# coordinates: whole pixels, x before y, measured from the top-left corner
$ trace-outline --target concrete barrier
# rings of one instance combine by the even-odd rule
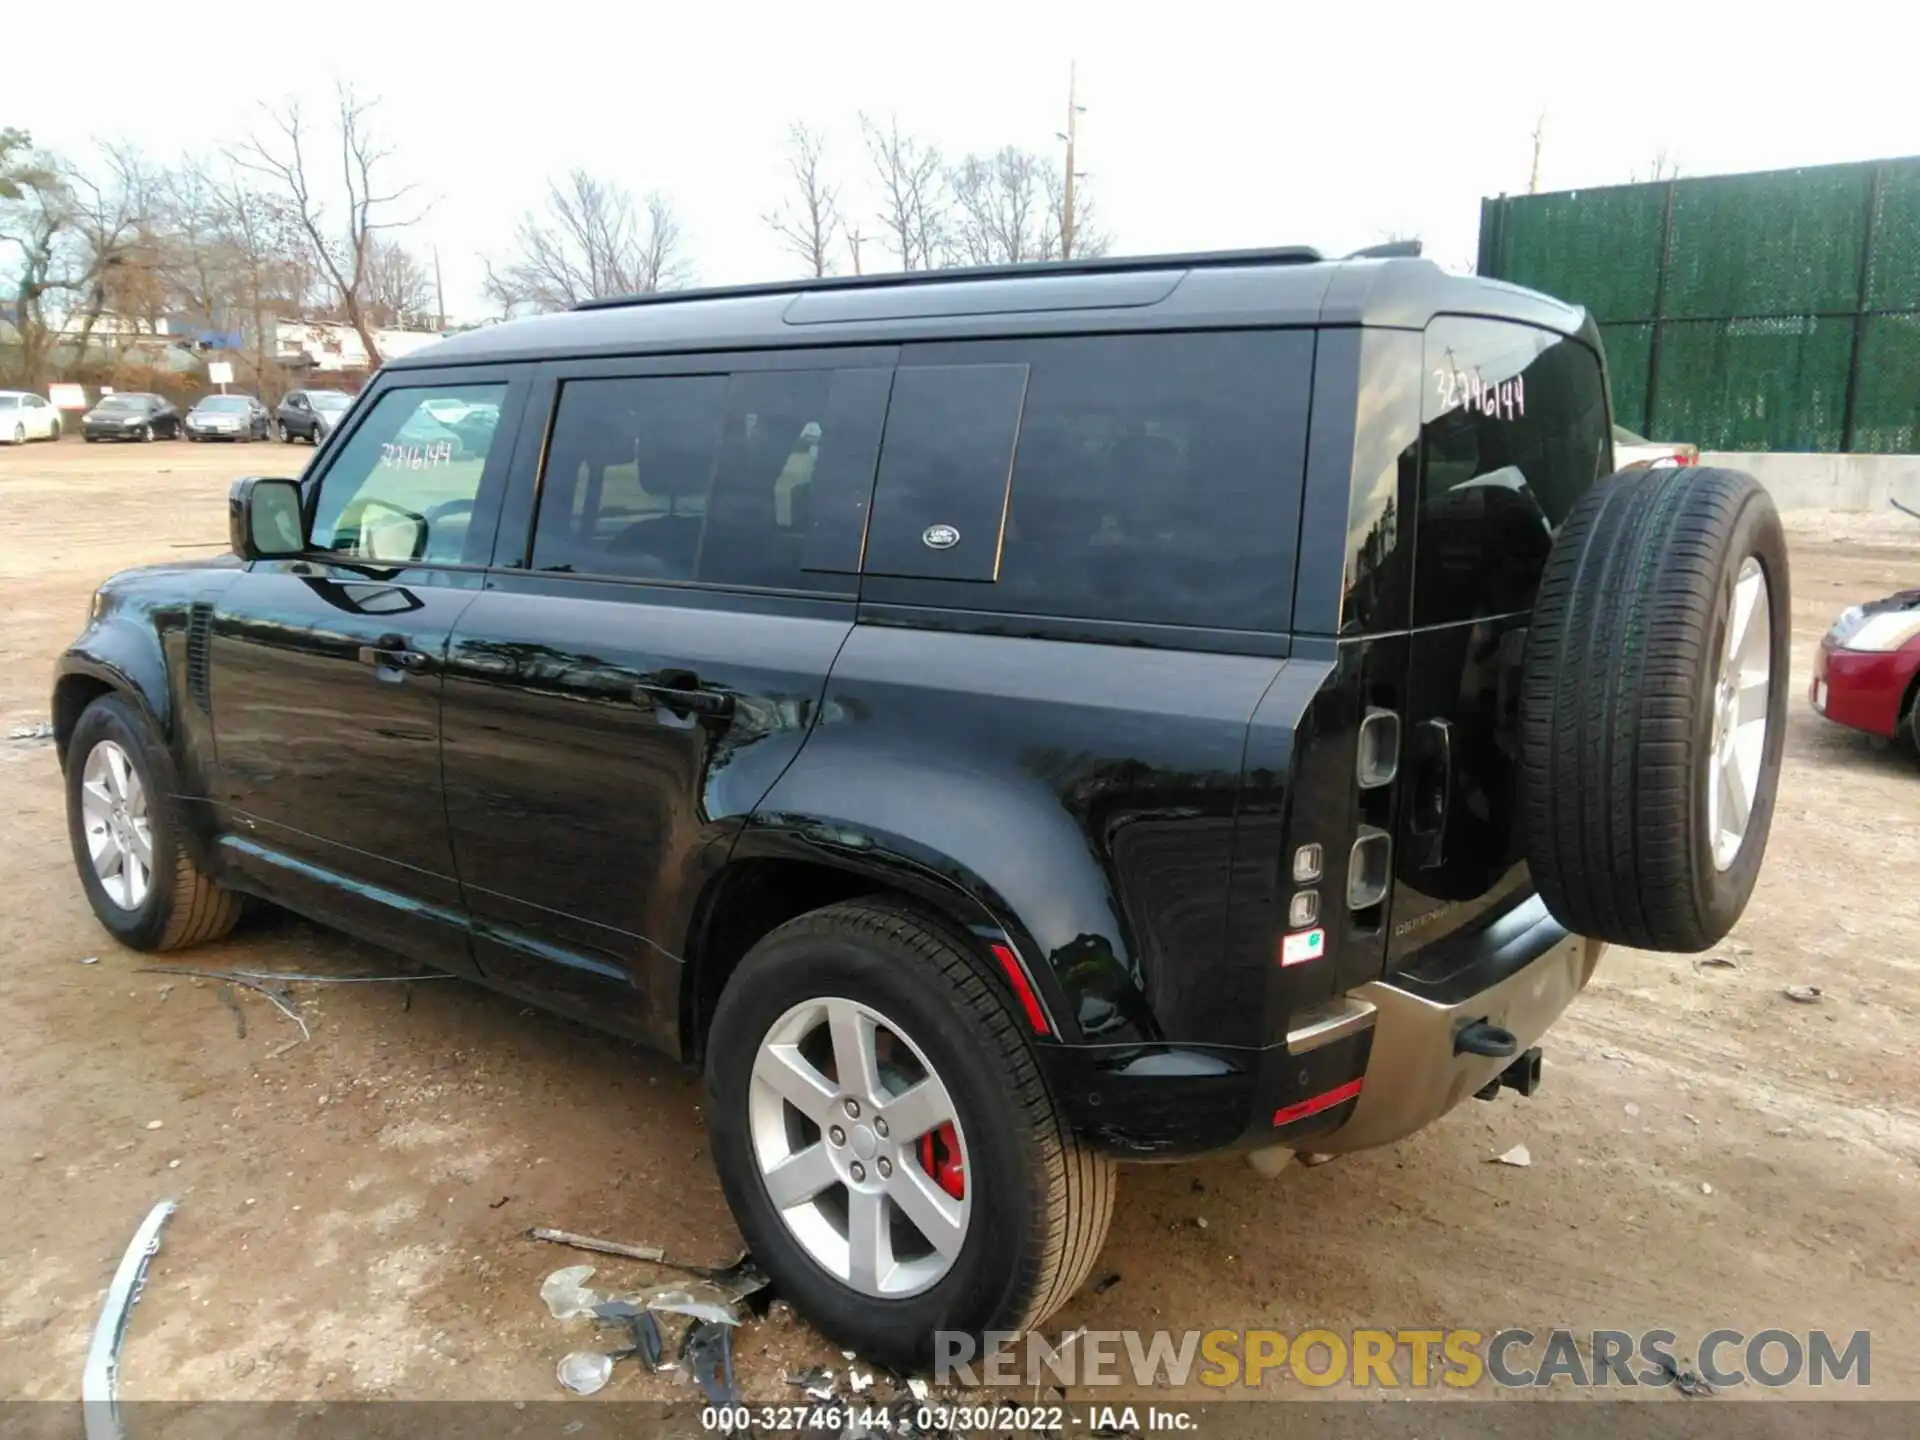
[[[1920,455],[1701,452],[1701,465],[1722,466],[1750,472],[1773,496],[1780,510],[1815,509],[1861,511],[1886,510],[1891,497],[1920,510]]]

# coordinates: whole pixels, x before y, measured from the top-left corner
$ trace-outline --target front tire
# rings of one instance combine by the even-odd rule
[[[230,931],[241,913],[241,897],[216,885],[195,864],[182,833],[182,815],[171,757],[142,712],[125,697],[110,693],[97,698],[83,712],[68,743],[66,773],[69,834],[75,862],[96,917],[123,944],[143,952],[171,950],[219,938]]]
[[[1079,1288],[1095,1261],[1112,1215],[1114,1166],[1071,1136],[1051,1101],[1022,1025],[957,934],[904,906],[881,901],[841,903],[791,920],[757,944],[732,975],[717,1009],[706,1049],[712,1147],[722,1185],[747,1243],[778,1288],[818,1329],[864,1356],[903,1371],[923,1369],[932,1359],[935,1332],[1023,1331],[1041,1323]]]
[[[24,446],[26,442],[26,433],[24,425],[20,424],[16,424],[13,434],[12,443],[19,446]]]
[[[149,424],[141,427],[137,437],[141,443],[152,443],[155,438],[155,428]]]

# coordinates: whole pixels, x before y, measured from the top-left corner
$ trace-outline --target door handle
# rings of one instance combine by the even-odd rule
[[[671,672],[654,681],[635,682],[631,696],[636,704],[651,705],[681,717],[723,718],[730,715],[734,708],[734,697],[729,693],[701,688],[698,677],[688,672]]]
[[[1444,863],[1446,826],[1450,807],[1453,770],[1450,722],[1439,717],[1421,722],[1422,754],[1410,796],[1409,833],[1412,840],[1410,859],[1418,869],[1432,869]]]
[[[409,648],[403,636],[387,635],[372,644],[358,647],[357,656],[358,662],[378,669],[396,669],[411,673],[419,673],[426,670],[431,662],[428,654]]]

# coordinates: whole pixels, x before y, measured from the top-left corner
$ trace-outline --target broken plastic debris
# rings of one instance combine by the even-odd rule
[[[591,1395],[604,1387],[612,1374],[613,1360],[609,1355],[593,1352],[571,1352],[560,1359],[556,1368],[556,1378],[562,1387],[576,1394]]]
[[[701,1322],[690,1328],[682,1347],[683,1363],[693,1375],[709,1402],[715,1405],[731,1405],[737,1402],[732,1363],[732,1323]]]
[[[817,1366],[809,1369],[789,1374],[785,1378],[787,1383],[801,1388],[809,1398],[826,1401],[834,1398],[833,1384],[834,1372],[824,1367]]]
[[[872,1387],[874,1375],[853,1369],[849,1371],[848,1381],[851,1391],[856,1394],[862,1393]]]
[[[12,728],[9,732],[9,738],[15,741],[52,739],[55,733],[50,723],[41,722],[32,725]]]
[[[541,1285],[540,1295],[554,1318],[563,1320],[593,1313],[593,1309],[603,1298],[598,1292],[585,1288],[585,1282],[595,1274],[595,1267],[583,1265],[563,1268],[550,1274]]]
[[[916,1402],[924,1403],[929,1399],[930,1390],[926,1381],[918,1377],[909,1377],[906,1382],[907,1386],[912,1397]]]
[[[1809,985],[1791,985],[1784,988],[1783,994],[1790,1000],[1802,1004],[1812,1004],[1819,1003],[1823,995],[1821,987]]]
[[[1528,1147],[1522,1143],[1499,1155],[1492,1158],[1493,1162],[1516,1167],[1525,1168],[1531,1165],[1531,1156]]]
[[[688,1282],[659,1286],[641,1292],[633,1298],[636,1303],[653,1312],[685,1315],[702,1322],[737,1327],[741,1319],[736,1297],[725,1288],[711,1281],[696,1279]]]

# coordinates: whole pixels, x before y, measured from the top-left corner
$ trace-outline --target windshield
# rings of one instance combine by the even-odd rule
[[[344,411],[351,404],[351,397],[337,392],[308,392],[310,402],[315,409]]]
[[[99,403],[99,408],[103,410],[131,410],[144,408],[144,403],[139,397],[116,395],[103,398]]]
[[[202,400],[196,408],[205,411],[243,411],[249,408],[247,400],[240,396],[211,396]]]

